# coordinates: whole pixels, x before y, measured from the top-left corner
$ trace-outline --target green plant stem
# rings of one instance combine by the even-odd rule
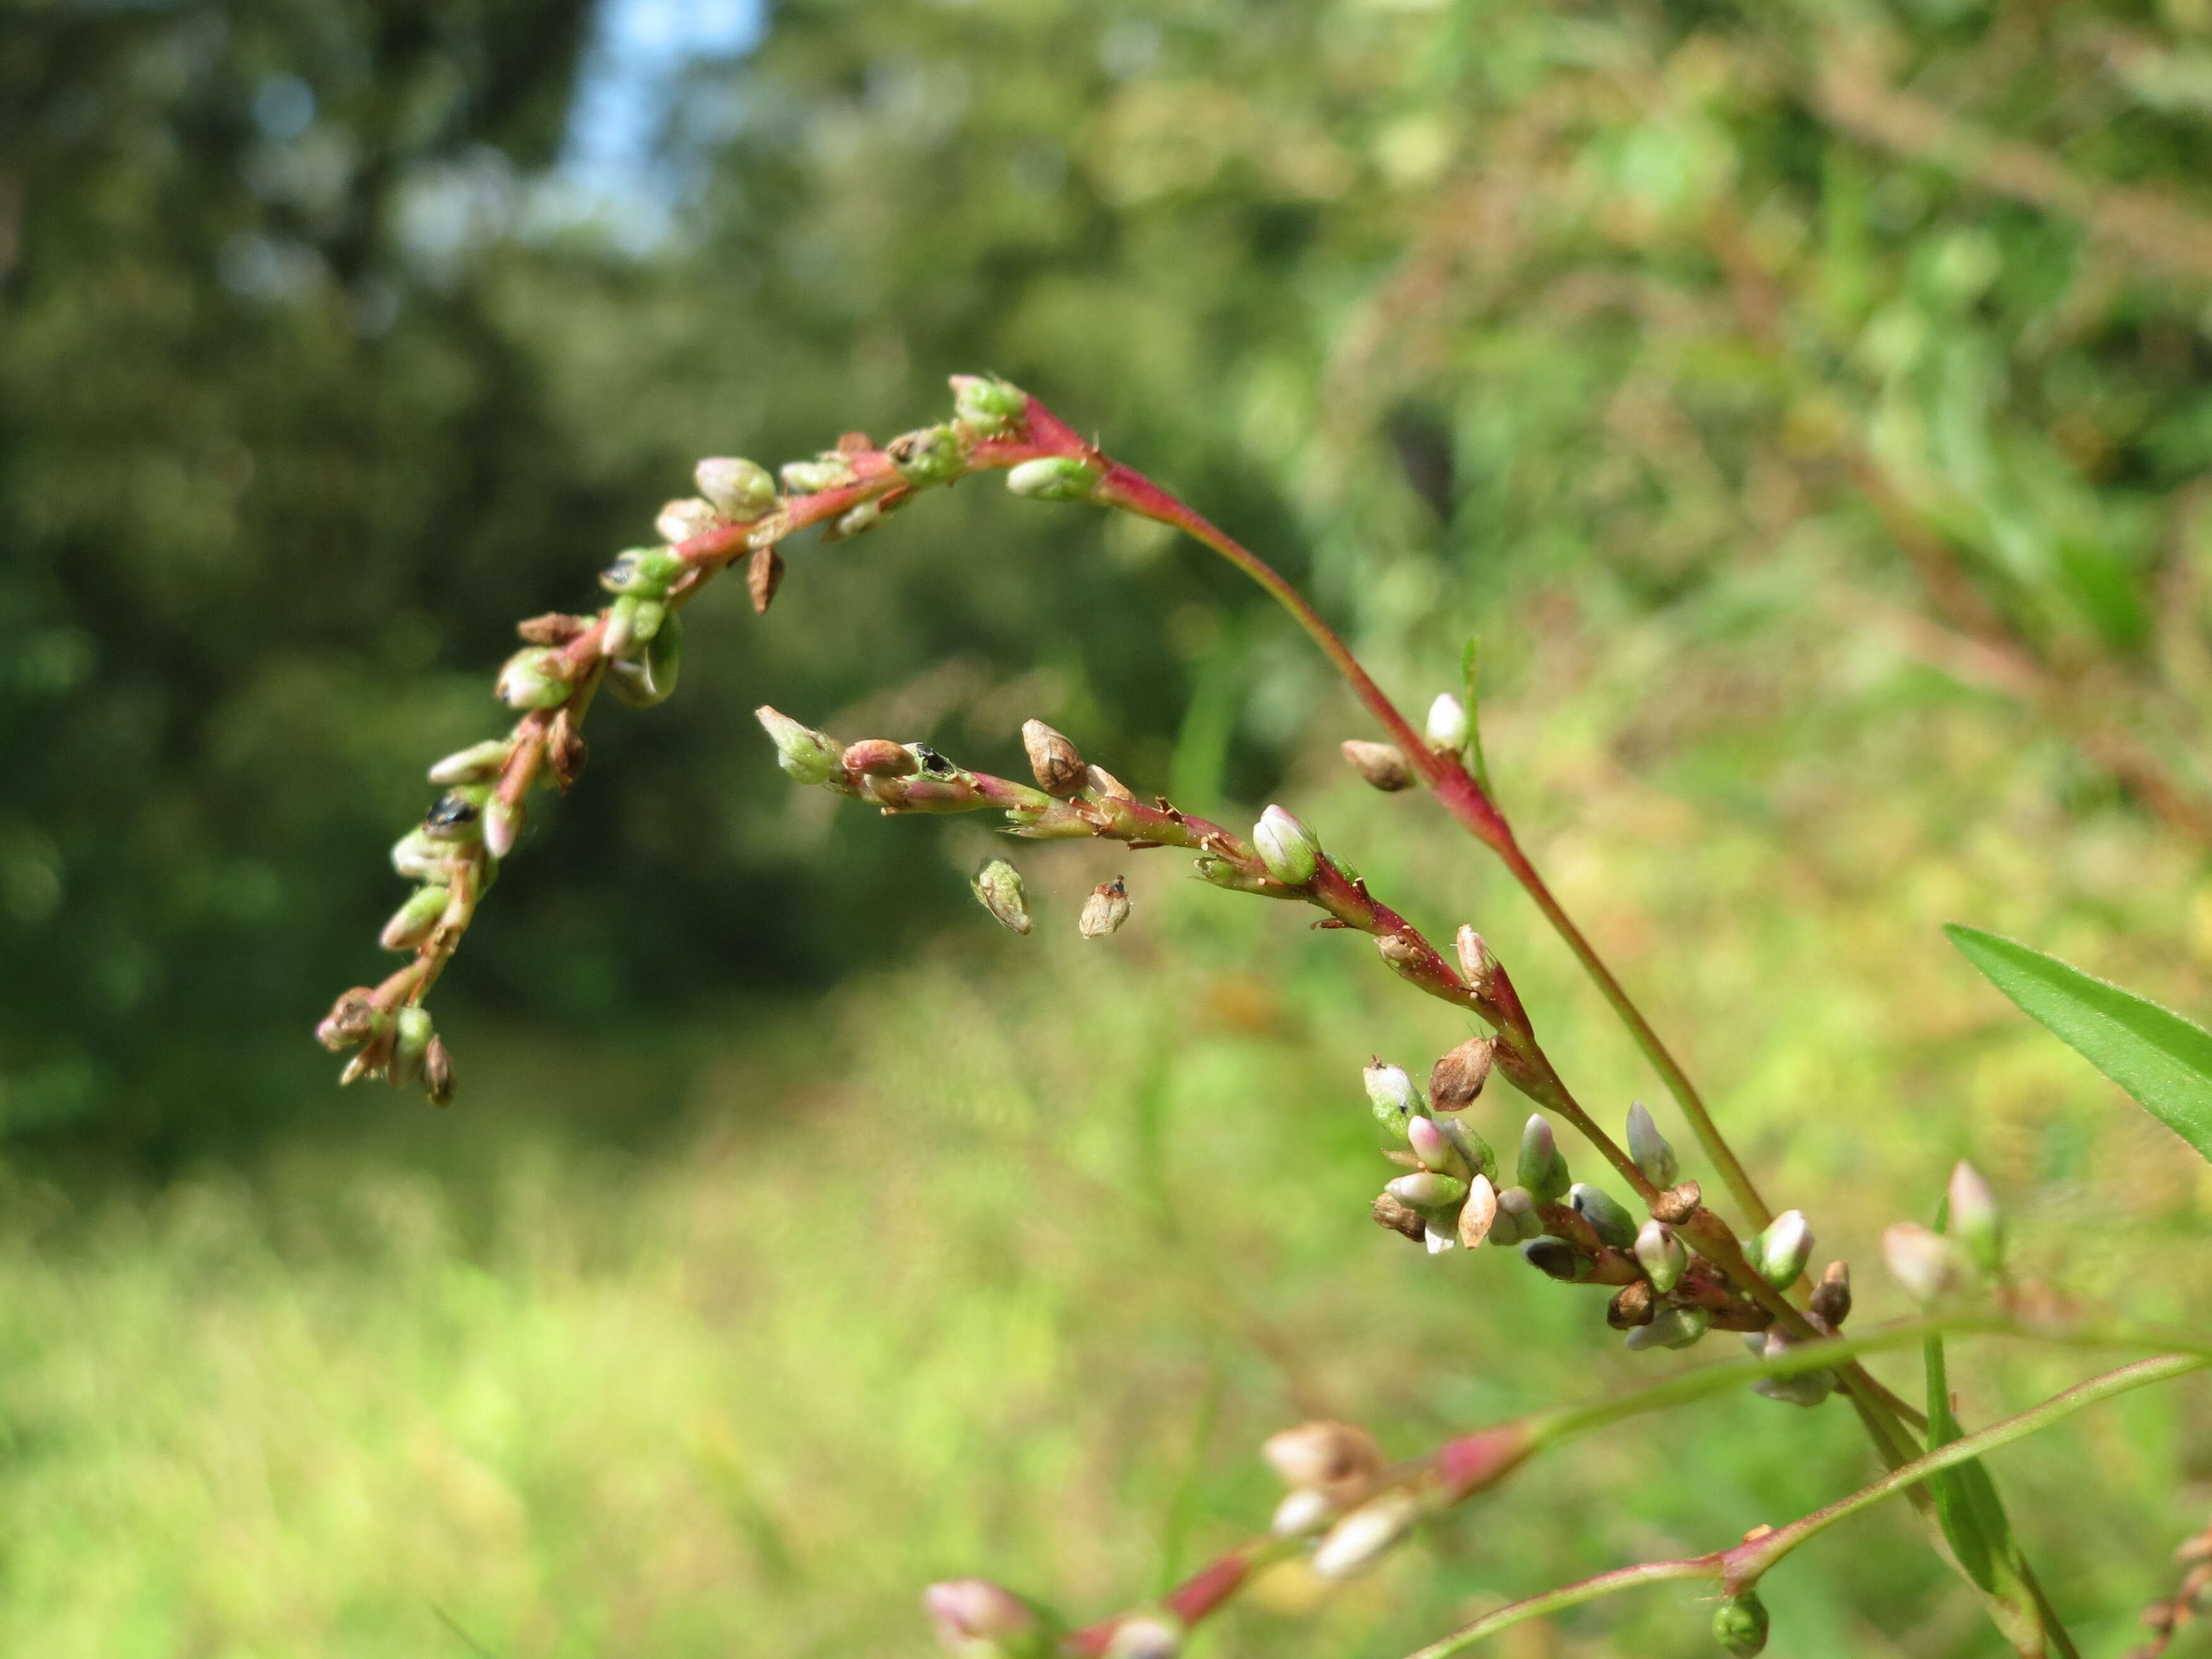
[[[1782,1558],[1837,1522],[1900,1492],[1911,1492],[1929,1477],[2030,1435],[2081,1409],[2126,1392],[2212,1366],[2212,1358],[2202,1353],[2177,1353],[2140,1361],[2103,1374],[2052,1396],[2028,1410],[1911,1461],[1859,1491],[1781,1528],[1760,1535],[1733,1548],[1691,1558],[1639,1565],[1603,1574],[1500,1608],[1409,1656],[1407,1659],[1447,1659],[1480,1641],[1527,1621],[1644,1584],[1692,1579],[1711,1580],[1725,1594],[1748,1589]],[[2064,1639],[2040,1592],[2036,1592],[2047,1629]]]

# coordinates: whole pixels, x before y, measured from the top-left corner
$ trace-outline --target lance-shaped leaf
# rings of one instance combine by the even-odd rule
[[[2027,946],[1978,929],[1954,924],[1943,930],[1970,962],[2018,1006],[2078,1052],[2200,1153],[2212,1159],[2212,1034],[2175,1012]]]

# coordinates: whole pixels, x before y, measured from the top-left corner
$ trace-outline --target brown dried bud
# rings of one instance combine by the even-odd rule
[[[1402,751],[1390,744],[1353,739],[1343,741],[1340,746],[1346,762],[1371,787],[1382,792],[1393,793],[1407,789],[1415,780]]]
[[[585,767],[587,757],[586,743],[573,719],[571,708],[564,707],[556,712],[548,728],[545,742],[545,762],[550,773],[559,789],[565,793],[571,788]]]
[[[749,560],[746,579],[750,600],[757,614],[765,614],[783,579],[786,565],[773,544],[755,548]]]
[[[1475,1249],[1487,1242],[1497,1222],[1499,1207],[1497,1190],[1487,1176],[1479,1172],[1472,1176],[1467,1197],[1462,1206],[1456,1221],[1456,1237],[1462,1248]]]
[[[1475,1037],[1462,1044],[1434,1063],[1428,1083],[1428,1094],[1432,1110],[1449,1113],[1466,1109],[1480,1095],[1493,1065],[1496,1042],[1492,1037]]]
[[[454,1078],[449,1054],[441,1036],[432,1036],[422,1058],[422,1079],[426,1093],[434,1105],[442,1108],[449,1104],[454,1092]]]
[[[1827,1265],[1810,1298],[1809,1309],[1832,1330],[1840,1328],[1847,1318],[1852,1308],[1852,1293],[1848,1263],[1839,1261]]]
[[[1376,949],[1384,962],[1395,968],[1401,969],[1423,960],[1425,954],[1416,943],[1401,933],[1382,933],[1376,938]]]
[[[1375,1200],[1371,1207],[1372,1218],[1377,1224],[1395,1231],[1418,1243],[1424,1240],[1426,1224],[1419,1212],[1406,1205],[1395,1196],[1386,1192]]]
[[[1084,788],[1086,780],[1086,763],[1071,740],[1039,720],[1026,720],[1022,728],[1023,741],[1038,786],[1050,794],[1061,797],[1071,795]]]
[[[565,644],[580,635],[591,624],[591,618],[562,613],[550,612],[524,620],[517,624],[517,634],[527,643],[543,646],[556,646]]]
[[[1650,1212],[1654,1218],[1670,1226],[1681,1227],[1698,1211],[1701,1201],[1701,1190],[1695,1180],[1686,1180],[1659,1196],[1651,1205]]]
[[[842,762],[848,769],[866,775],[881,777],[900,777],[914,775],[920,770],[920,761],[910,750],[889,739],[865,739],[846,748]]]
[[[1092,793],[1105,798],[1134,801],[1136,798],[1133,791],[1105,770],[1095,765],[1085,767],[1085,787]]]
[[[1287,1486],[1340,1495],[1362,1489],[1383,1470],[1383,1458],[1375,1438],[1361,1427],[1335,1420],[1313,1420],[1273,1435],[1263,1443],[1261,1452],[1270,1467]]]
[[[1607,1308],[1607,1321],[1611,1328],[1624,1331],[1651,1323],[1656,1310],[1656,1291],[1649,1281],[1641,1279],[1623,1287],[1615,1296]]]
[[[1086,901],[1079,918],[1079,931],[1085,939],[1106,936],[1116,932],[1127,919],[1132,908],[1122,878],[1118,876],[1110,883],[1099,884]]]
[[[326,1018],[315,1028],[318,1039],[331,1052],[339,1052],[362,1043],[378,1032],[384,1018],[370,988],[356,987],[340,994]]]

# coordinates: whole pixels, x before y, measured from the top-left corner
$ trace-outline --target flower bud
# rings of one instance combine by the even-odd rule
[[[1826,1401],[1841,1381],[1834,1370],[1824,1368],[1784,1376],[1760,1377],[1752,1384],[1752,1391],[1764,1398],[1809,1409]]]
[[[1712,1630],[1715,1640],[1736,1659],[1751,1659],[1763,1651],[1768,1638],[1769,1620],[1766,1610],[1754,1590],[1747,1589],[1720,1602],[1713,1615]]]
[[[763,465],[742,458],[708,458],[699,462],[695,471],[695,481],[702,495],[715,513],[737,522],[750,523],[763,517],[775,507],[777,495],[775,480]]]
[[[1431,747],[1440,751],[1451,752],[1462,749],[1468,740],[1469,723],[1467,711],[1459,698],[1449,693],[1442,693],[1435,699],[1429,711],[1425,735]]]
[[[500,775],[514,747],[513,738],[489,739],[445,757],[429,769],[427,781],[441,787],[488,781]]]
[[[1794,1209],[1779,1215],[1759,1236],[1753,1250],[1747,1252],[1763,1278],[1778,1289],[1789,1287],[1802,1274],[1815,1242],[1803,1212]]]
[[[690,566],[672,547],[656,546],[630,549],[622,552],[599,578],[601,586],[611,593],[656,598],[665,596],[673,583]]]
[[[1346,1579],[1366,1571],[1406,1536],[1419,1516],[1419,1503],[1410,1493],[1394,1492],[1379,1495],[1344,1516],[1325,1534],[1308,1564],[1314,1576],[1325,1579]]]
[[[1427,1230],[1425,1221],[1419,1212],[1406,1205],[1386,1191],[1373,1200],[1370,1211],[1372,1219],[1379,1225],[1397,1232],[1412,1240],[1420,1241]]]
[[[1601,1188],[1589,1183],[1577,1183],[1569,1189],[1572,1207],[1588,1221],[1603,1243],[1619,1249],[1628,1249],[1633,1246],[1638,1232],[1638,1224],[1631,1212]]]
[[[835,740],[764,704],[755,710],[757,719],[775,744],[781,769],[800,784],[819,784],[828,781],[840,768],[844,750]]]
[[[1542,1236],[1543,1225],[1534,1195],[1524,1187],[1511,1184],[1498,1190],[1498,1212],[1488,1242],[1501,1246],[1512,1246]]]
[[[428,939],[446,911],[450,897],[450,889],[443,885],[422,885],[390,918],[381,933],[380,941],[384,949],[398,951],[413,949]]]
[[[723,527],[724,519],[708,501],[695,497],[673,500],[665,503],[655,520],[655,531],[665,541],[673,546]]]
[[[449,1054],[441,1037],[433,1036],[424,1052],[422,1080],[426,1094],[434,1105],[443,1108],[450,1103],[454,1092],[454,1078]]]
[[[1434,1064],[1428,1082],[1429,1102],[1435,1111],[1455,1114],[1468,1108],[1480,1094],[1492,1069],[1496,1047],[1495,1038],[1474,1037],[1458,1046]]]
[[[954,375],[950,380],[955,397],[955,417],[959,424],[981,438],[1003,435],[1025,412],[1029,396],[1024,392],[998,377]]]
[[[1549,1277],[1563,1282],[1580,1282],[1594,1274],[1595,1264],[1563,1239],[1545,1236],[1525,1241],[1520,1248],[1524,1260]]]
[[[1640,1102],[1632,1102],[1626,1116],[1626,1146],[1633,1161],[1654,1186],[1663,1189],[1673,1186],[1679,1178],[1679,1162],[1673,1148],[1661,1133],[1649,1109]]]
[[[885,453],[902,479],[911,487],[921,488],[949,483],[961,477],[966,467],[966,457],[959,430],[951,423],[906,432],[885,446]]]
[[[520,800],[511,802],[496,796],[486,805],[483,813],[483,839],[486,852],[495,860],[504,859],[511,854],[521,831],[525,817],[525,809]]]
[[[1085,787],[1087,766],[1073,741],[1039,720],[1025,720],[1022,729],[1023,742],[1039,787],[1057,797],[1071,796]]]
[[[1557,1202],[1567,1194],[1571,1180],[1566,1160],[1558,1149],[1553,1127],[1540,1114],[1532,1114],[1525,1125],[1517,1159],[1516,1176],[1518,1184],[1528,1189],[1538,1203]]]
[[[1967,1161],[1960,1160],[1954,1167],[1948,1188],[1948,1230],[1980,1267],[1994,1275],[2001,1268],[2003,1249],[2002,1218],[1994,1195],[1985,1179]]]
[[[1035,1610],[1021,1598],[987,1580],[970,1578],[931,1584],[923,1593],[923,1604],[941,1643],[951,1652],[980,1659],[1015,1651],[1040,1632],[1041,1622]]]
[[[544,647],[529,647],[517,653],[501,667],[495,685],[495,694],[510,707],[522,710],[556,707],[568,700],[570,691],[559,651]]]
[[[1609,1328],[1624,1332],[1650,1324],[1658,1310],[1656,1304],[1657,1293],[1648,1280],[1637,1279],[1624,1286],[1614,1295],[1607,1307],[1607,1320]]]
[[[1176,1659],[1182,1647],[1182,1632],[1179,1621],[1152,1613],[1137,1613],[1123,1618],[1111,1632],[1101,1659]]]
[[[1413,1152],[1425,1169],[1465,1179],[1474,1171],[1434,1119],[1417,1115],[1407,1121],[1407,1139]]]
[[[1457,1240],[1463,1248],[1474,1249],[1491,1237],[1499,1218],[1498,1191],[1486,1175],[1478,1172],[1470,1179],[1468,1194],[1460,1210],[1456,1224]]]
[[[1673,1291],[1686,1270],[1689,1259],[1687,1249],[1670,1227],[1653,1218],[1646,1220],[1637,1234],[1632,1251],[1655,1289],[1662,1294]]]
[[[1318,1528],[1331,1513],[1334,1504],[1326,1492],[1309,1488],[1297,1488],[1287,1492],[1274,1511],[1269,1522],[1269,1533],[1275,1537],[1298,1537]]]
[[[329,1012],[316,1028],[316,1037],[330,1052],[340,1052],[363,1043],[381,1032],[388,1018],[368,988],[355,988],[340,994]]]
[[[1254,844],[1270,877],[1287,886],[1302,886],[1313,879],[1317,871],[1321,847],[1310,830],[1279,805],[1272,805],[1267,807],[1253,831]]]
[[[617,699],[632,707],[652,707],[665,700],[676,689],[682,658],[682,632],[680,618],[672,612],[662,620],[640,659],[621,658],[608,662],[605,684]]]
[[[435,1036],[432,1020],[428,1012],[418,1006],[409,1005],[398,1009],[394,1018],[394,1041],[391,1077],[395,1085],[412,1082],[422,1071],[428,1046]]]
[[[1917,1224],[1902,1222],[1887,1228],[1882,1237],[1883,1257],[1891,1273],[1912,1297],[1924,1304],[1937,1301],[1960,1288],[1966,1275],[1966,1264],[1957,1243]]]
[[[1439,1131],[1465,1160],[1470,1170],[1486,1175],[1493,1175],[1498,1170],[1495,1154],[1486,1141],[1461,1118],[1447,1117],[1434,1121]]]
[[[1424,1211],[1440,1211],[1458,1204],[1466,1195],[1469,1186],[1466,1180],[1431,1170],[1422,1170],[1394,1179],[1386,1184],[1386,1191],[1406,1205]]]
[[[1490,981],[1498,970],[1498,963],[1481,936],[1469,925],[1463,925],[1458,931],[1454,942],[1462,977],[1472,989],[1486,993]]]
[[[1412,786],[1415,779],[1403,753],[1395,745],[1354,739],[1343,740],[1340,748],[1346,761],[1370,787],[1385,793],[1400,792]]]
[[[1261,1452],[1269,1466],[1287,1486],[1339,1493],[1363,1487],[1383,1469],[1383,1459],[1374,1437],[1360,1426],[1321,1419],[1276,1433],[1263,1443]]]
[[[1027,908],[1023,881],[1018,871],[1005,860],[994,859],[985,864],[970,884],[979,901],[1002,926],[1018,933],[1025,934],[1031,931],[1032,921]]]
[[[452,850],[449,844],[418,829],[410,832],[393,845],[390,856],[395,872],[404,878],[426,883],[441,881],[451,864]]]
[[[785,490],[793,495],[811,495],[843,488],[857,481],[850,458],[840,451],[822,452],[811,461],[795,461],[784,464],[779,471]]]
[[[872,777],[895,778],[915,775],[921,769],[921,762],[913,749],[884,738],[863,739],[845,748],[842,762],[845,769]]]
[[[1420,1103],[1408,1075],[1402,1068],[1377,1060],[1371,1062],[1363,1072],[1364,1083],[1376,1118],[1392,1136],[1402,1141],[1408,1139],[1410,1120],[1419,1113]]]
[[[1650,1322],[1628,1333],[1625,1346],[1636,1352],[1652,1348],[1680,1349],[1692,1346],[1705,1336],[1711,1325],[1711,1315],[1702,1309],[1664,1308],[1656,1313]]]
[[[1829,1263],[1810,1297],[1809,1310],[1832,1330],[1839,1329],[1851,1311],[1852,1299],[1850,1271],[1847,1262],[1838,1261]]]
[[[1006,483],[1010,492],[1026,498],[1060,501],[1082,501],[1090,500],[1099,476],[1089,463],[1074,457],[1044,457],[1024,462],[1009,470]]]
[[[559,789],[564,793],[572,787],[585,766],[588,747],[573,716],[573,708],[565,708],[556,712],[547,730],[545,739],[545,763],[549,772]]]
[[[1128,918],[1132,907],[1122,877],[1117,876],[1111,883],[1099,883],[1085,902],[1079,922],[1079,933],[1085,939],[1103,937],[1118,931]]]

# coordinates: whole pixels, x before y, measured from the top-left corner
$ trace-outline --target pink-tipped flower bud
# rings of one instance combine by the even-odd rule
[[[514,745],[513,738],[486,740],[447,756],[430,767],[427,781],[441,787],[487,781],[500,775]]]
[[[1086,764],[1072,740],[1039,720],[1026,720],[1021,729],[1024,748],[1039,787],[1054,796],[1064,797],[1074,794],[1086,787]]]
[[[1456,752],[1467,744],[1470,729],[1468,714],[1460,699],[1449,693],[1442,693],[1434,700],[1428,714],[1425,735],[1431,748],[1443,752]]]
[[[433,1036],[424,1054],[422,1079],[426,1094],[434,1105],[443,1108],[451,1103],[454,1090],[454,1075],[448,1051],[441,1036]]]
[[[921,762],[912,749],[888,739],[872,738],[858,741],[844,749],[842,763],[846,769],[872,777],[895,778],[915,775],[921,769]]]
[[[1028,934],[1034,924],[1027,908],[1024,883],[1018,871],[1005,860],[994,859],[985,864],[970,884],[980,902],[1002,926],[1019,934]]]
[[[1349,738],[1341,743],[1340,750],[1346,763],[1371,787],[1383,793],[1395,793],[1410,787],[1415,780],[1404,754],[1395,745]]]
[[[419,888],[390,918],[380,934],[380,942],[385,949],[397,951],[415,949],[428,938],[446,912],[450,898],[450,889],[443,885],[426,885]]]
[[[1518,1154],[1516,1174],[1517,1184],[1529,1190],[1539,1204],[1556,1202],[1566,1196],[1572,1182],[1567,1162],[1558,1148],[1553,1126],[1540,1114],[1532,1114],[1526,1122]]]
[[[708,501],[696,497],[676,499],[665,503],[655,520],[655,532],[667,543],[677,545],[722,527],[726,520]]]
[[[1407,1535],[1419,1517],[1419,1505],[1413,1495],[1398,1491],[1379,1495],[1341,1518],[1322,1539],[1308,1564],[1316,1577],[1335,1580],[1352,1577],[1371,1568]]]
[[[1037,1634],[1041,1622],[1035,1609],[1018,1596],[985,1579],[968,1578],[931,1584],[923,1594],[923,1605],[941,1642],[952,1653],[983,1659],[983,1656],[1001,1653]]]
[[[495,694],[510,707],[522,710],[555,707],[565,702],[570,694],[564,660],[558,650],[533,647],[517,653],[502,666],[495,684]]]
[[[1056,501],[1085,501],[1091,499],[1100,475],[1087,463],[1074,457],[1043,457],[1021,463],[1007,471],[1006,485],[1011,493],[1025,498]]]
[[[1924,1304],[1938,1301],[1958,1290],[1966,1279],[1966,1263],[1955,1243],[1916,1223],[1900,1223],[1886,1229],[1882,1239],[1883,1257],[1891,1273],[1912,1297]]]
[[[1654,1186],[1663,1189],[1673,1186],[1680,1177],[1679,1162],[1674,1151],[1659,1130],[1650,1111],[1641,1102],[1632,1102],[1626,1118],[1626,1141],[1631,1158]]]
[[[1465,1179],[1474,1171],[1439,1124],[1432,1118],[1415,1115],[1407,1121],[1407,1139],[1413,1153],[1425,1169]]]
[[[765,468],[749,459],[739,458],[709,458],[698,462],[694,477],[701,494],[716,514],[739,523],[751,523],[770,512],[776,503],[776,483]],[[670,536],[671,542],[681,538]]]
[[[494,860],[502,860],[510,854],[519,839],[525,821],[525,808],[520,801],[510,802],[502,798],[495,797],[486,804],[483,812],[483,840],[485,849]]]
[[[1996,1200],[1987,1182],[1972,1164],[1962,1159],[1954,1167],[1948,1188],[1948,1229],[1983,1270],[1995,1274],[2001,1267],[2003,1251],[2002,1223]]]
[[[1795,1283],[1803,1272],[1814,1248],[1814,1237],[1802,1212],[1795,1209],[1783,1212],[1760,1234],[1753,1249],[1748,1253],[1763,1278],[1777,1288],[1785,1288]]]
[[[1087,898],[1079,920],[1079,932],[1085,939],[1104,937],[1118,931],[1129,917],[1132,907],[1122,877],[1117,876],[1111,883],[1100,883]]]
[[[1252,832],[1255,846],[1270,877],[1287,886],[1303,886],[1313,879],[1318,869],[1321,846],[1310,830],[1281,806],[1270,804]]]
[[[1383,1459],[1373,1436],[1357,1425],[1321,1419],[1279,1432],[1262,1443],[1261,1453],[1267,1464],[1286,1485],[1339,1495],[1362,1489],[1382,1471]]]

